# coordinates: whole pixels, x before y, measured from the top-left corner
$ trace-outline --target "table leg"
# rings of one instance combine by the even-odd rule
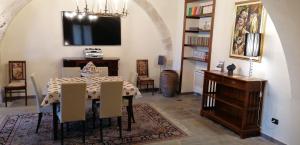
[[[58,131],[57,122],[57,109],[56,111],[57,107],[57,103],[53,103],[52,105],[53,117],[52,125],[53,129],[53,139],[56,140],[57,140],[57,129]]]
[[[152,87],[152,95],[154,95],[154,82],[153,80]]]
[[[128,99],[128,104],[129,102],[128,106],[129,104],[129,109],[130,111],[128,113],[128,131],[131,131],[132,127],[131,124],[132,120],[131,122],[132,116],[132,111],[131,110],[133,109],[133,105],[132,100],[133,100],[133,96],[130,96]]]

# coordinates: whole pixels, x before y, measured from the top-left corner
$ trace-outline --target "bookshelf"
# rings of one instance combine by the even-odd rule
[[[184,20],[182,50],[181,66],[180,81],[180,93],[183,94],[198,93],[202,93],[201,91],[195,92],[195,87],[203,87],[201,86],[194,86],[200,83],[195,81],[201,81],[204,79],[196,80],[195,77],[196,72],[202,72],[202,70],[209,70],[210,66],[213,36],[213,30],[216,0],[185,0],[185,6],[184,4],[185,9]],[[193,78],[190,76],[194,76]]]

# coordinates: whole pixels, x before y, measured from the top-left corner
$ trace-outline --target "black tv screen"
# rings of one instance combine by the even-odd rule
[[[75,16],[71,18],[65,13],[71,13],[69,12],[63,12],[62,17],[63,15],[63,27],[64,45],[69,46],[81,46],[102,45],[121,45],[121,22],[120,17],[98,17],[97,19],[91,20],[87,18],[89,17],[84,17],[80,19],[76,16]]]

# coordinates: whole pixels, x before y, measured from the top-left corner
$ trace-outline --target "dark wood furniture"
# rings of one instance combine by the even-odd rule
[[[7,106],[8,99],[11,99],[13,96],[13,94],[25,93],[25,104],[27,107],[27,90],[26,71],[26,61],[9,61],[8,65],[9,67],[9,83],[8,85],[4,87],[5,94],[4,96],[5,104],[6,108]],[[10,97],[8,97],[8,94],[10,94]]]
[[[138,73],[137,80],[137,87],[141,89],[142,89],[142,86],[147,86],[147,90],[149,89],[149,85],[152,86],[152,95],[154,95],[154,79],[150,78],[149,77],[148,60],[138,60],[136,61],[137,69],[137,75]]]
[[[230,129],[240,135],[241,138],[243,138],[260,135],[260,128],[262,108],[263,101],[263,97],[266,80],[235,75],[233,76],[228,76],[227,73],[222,73],[218,71],[205,71],[204,86],[203,91],[202,106],[201,115],[213,120]]]
[[[120,59],[115,57],[106,57],[99,59],[101,58],[90,59],[79,57],[74,57],[72,58],[63,58],[63,67],[81,67],[81,70],[88,62],[92,61],[95,66],[98,67],[108,67],[108,75],[111,76],[118,76],[118,63]]]
[[[214,26],[214,22],[215,10],[216,0],[207,1],[199,0],[185,0],[184,11],[184,20],[182,49],[181,68],[180,73],[179,92],[183,94],[193,94],[196,92],[190,92],[186,90],[182,90],[182,86],[184,86],[186,82],[187,83],[194,83],[190,81],[182,81],[184,80],[188,80],[187,77],[192,77],[195,75],[190,73],[194,71],[189,71],[195,69],[196,65],[201,64],[202,67],[203,65],[202,64],[206,64],[206,68],[202,68],[202,69],[209,70],[210,68],[211,56],[213,37]],[[201,12],[200,14],[194,15],[189,15],[189,8],[190,8],[197,5],[198,6],[203,5],[208,5],[212,6],[212,12],[210,13],[205,13]],[[191,27],[199,27],[199,25],[197,26],[193,26],[190,24],[194,24],[197,20],[199,23],[204,19],[210,19],[210,24],[209,29],[191,29]],[[196,41],[196,43],[190,42],[188,36],[191,36],[199,38],[207,38],[208,40],[204,43],[199,43],[199,41]],[[205,57],[201,57],[197,56],[194,55],[194,51],[201,51],[202,54],[205,54]],[[191,66],[189,62],[190,62],[194,63],[194,65],[192,69]],[[190,22],[188,21],[194,21],[194,22]],[[206,3],[210,2],[210,4]],[[185,64],[189,63],[189,65]]]

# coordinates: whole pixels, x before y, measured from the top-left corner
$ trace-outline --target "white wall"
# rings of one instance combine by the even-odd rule
[[[7,62],[10,60],[26,60],[27,62],[28,74],[36,72],[41,84],[45,86],[49,78],[60,76],[61,61],[63,57],[81,57],[84,47],[64,47],[62,44],[62,28],[61,15],[60,11],[67,10],[73,10],[75,6],[73,0],[42,0],[33,0],[16,16],[9,27],[3,40],[0,45],[1,54],[1,66],[4,70],[2,76],[7,76]],[[149,60],[150,76],[155,78],[156,86],[158,86],[159,68],[157,64],[157,58],[159,54],[165,54],[166,52],[157,29],[144,11],[135,3],[131,1],[129,3],[129,10],[130,14],[122,20],[122,46],[102,47],[105,57],[120,57],[119,72],[125,79],[133,79],[133,74],[136,70],[136,59],[144,58]],[[172,4],[171,0],[160,1],[158,0],[150,1],[162,16],[172,33],[172,39],[177,37],[176,33],[178,4],[176,3]],[[168,13],[163,12],[167,5]],[[31,84],[29,84],[29,90],[32,92]],[[6,83],[8,78],[3,78]],[[170,15],[175,15],[175,17],[170,17]]]
[[[264,46],[263,58],[261,63],[254,63],[254,77],[264,78],[264,79],[268,80],[263,107],[262,133],[266,134],[283,142],[287,142],[289,134],[285,134],[288,132],[289,122],[290,118],[288,118],[289,108],[288,106],[291,101],[291,93],[290,80],[284,53],[282,45],[275,27],[270,17],[268,15],[266,22],[266,26]],[[231,39],[233,27],[234,17],[235,0],[217,0],[217,4],[215,22],[213,44],[212,58],[212,62],[211,69],[215,69],[219,61],[225,60],[227,65],[234,63],[238,68],[236,73],[247,75],[249,68],[249,62],[244,60],[234,59],[229,58],[229,53],[231,45]],[[280,125],[276,126],[271,123],[271,118],[273,117],[279,119],[279,124]]]
[[[287,138],[284,139],[287,144],[294,145],[299,145],[300,141],[299,135],[300,133],[300,126],[299,124],[300,120],[300,116],[298,115],[300,111],[300,95],[299,97],[300,91],[300,79],[299,75],[300,69],[300,58],[299,60],[300,52],[299,45],[300,37],[299,35],[300,31],[299,27],[300,25],[300,21],[299,17],[300,9],[299,10],[300,0],[280,0],[275,2],[272,0],[262,0],[264,4],[268,10],[273,20],[278,32],[286,55],[286,59],[290,76],[292,94],[292,98],[290,98],[286,104],[281,107],[286,108],[287,125],[285,130],[283,130],[282,134],[286,134]]]

